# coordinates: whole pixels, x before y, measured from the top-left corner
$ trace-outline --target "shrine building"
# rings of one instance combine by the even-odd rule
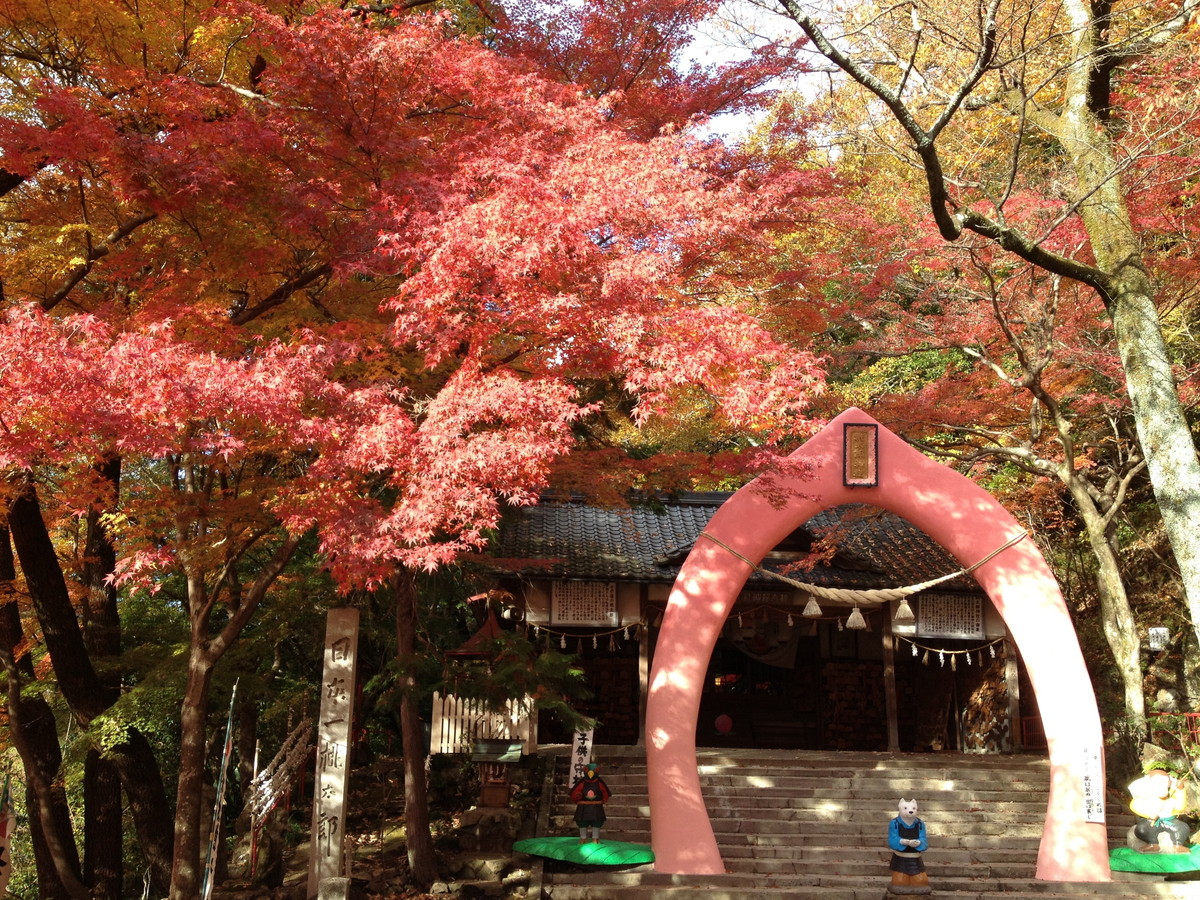
[[[768,552],[735,601],[709,661],[696,728],[696,746],[831,750],[1004,752],[1045,747],[1034,698],[1022,676],[1016,647],[992,603],[971,574],[927,535],[896,514],[866,505],[841,505],[816,514]],[[593,696],[578,708],[598,720],[595,739],[600,744],[644,744],[647,697],[659,626],[680,567],[711,518],[733,494],[708,492],[640,499],[626,508],[598,508],[573,498],[549,496],[536,506],[514,510],[502,526],[493,550],[505,573],[502,585],[514,599],[502,617],[541,641],[579,655]],[[536,743],[563,743],[570,737],[552,718],[537,722]]]

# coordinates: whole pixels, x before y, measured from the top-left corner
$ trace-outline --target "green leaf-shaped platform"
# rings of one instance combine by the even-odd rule
[[[1141,853],[1127,847],[1120,847],[1110,851],[1110,866],[1114,871],[1164,874],[1200,871],[1200,847],[1193,846],[1190,853]]]
[[[636,865],[655,861],[653,851],[646,845],[607,840],[596,843],[580,843],[578,837],[562,836],[558,837],[540,837],[517,841],[512,848],[519,852],[582,865],[607,866]]]

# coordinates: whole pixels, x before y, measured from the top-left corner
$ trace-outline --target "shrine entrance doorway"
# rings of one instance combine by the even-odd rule
[[[818,512],[843,503],[865,503],[895,512],[926,533],[973,574],[1005,622],[1020,652],[1042,714],[1051,766],[1050,796],[1037,868],[1038,878],[1059,881],[1104,881],[1110,879],[1104,811],[1103,742],[1095,697],[1071,619],[1053,576],[1040,553],[1015,520],[987,492],[954,471],[927,458],[858,409],[847,410],[791,457],[806,477],[790,474],[761,477],[737,492],[710,521],[680,571],[665,612],[650,680],[646,732],[652,843],[659,872],[714,875],[725,871],[701,793],[696,761],[696,729],[705,674],[719,633],[740,591],[765,554],[789,532]]]
[[[1018,678],[1016,660],[1010,660],[1002,639],[989,642],[943,639],[917,642],[894,637],[893,679],[886,679],[885,635],[877,613],[869,616],[876,627],[869,631],[839,630],[833,622],[796,621],[796,631],[774,655],[748,653],[745,644],[729,637],[731,632],[754,630],[754,623],[738,626],[732,619],[716,642],[704,680],[696,728],[697,747],[790,750],[1012,753],[1021,721],[1018,698],[1011,695]],[[894,691],[894,703],[888,700],[887,691]]]
[[[774,659],[767,663],[761,654],[756,658],[744,652],[735,640],[722,636],[714,649],[705,680],[697,723],[697,744],[714,748],[794,749],[811,750],[821,749],[821,707],[823,696],[820,676],[821,660],[819,635],[802,634],[788,640],[787,659]]]

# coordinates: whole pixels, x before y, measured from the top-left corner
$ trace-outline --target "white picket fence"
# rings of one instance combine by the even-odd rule
[[[459,698],[453,695],[444,696],[434,692],[431,728],[431,753],[452,753],[471,754],[475,739],[499,739],[522,742],[524,754],[534,753],[536,747],[536,723],[529,711],[533,705],[527,700],[510,700],[502,713],[487,709],[482,702]]]

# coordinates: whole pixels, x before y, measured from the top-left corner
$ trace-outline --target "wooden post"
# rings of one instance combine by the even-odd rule
[[[324,663],[316,756],[313,810],[310,835],[310,857],[307,897],[317,897],[323,880],[343,877],[345,807],[348,783],[350,743],[352,733],[353,701],[356,673],[359,614],[355,608],[337,608],[329,610],[324,646]]]
[[[646,709],[649,693],[650,647],[649,624],[647,620],[648,606],[648,586],[644,584],[641,587],[641,597],[640,608],[642,612],[642,623],[638,628],[638,642],[639,646],[638,669],[639,688],[638,699],[638,733],[637,746],[644,747],[646,740],[645,726],[646,722]]]
[[[899,752],[898,708],[895,669],[895,642],[892,624],[893,611],[891,602],[880,606],[883,617],[882,639],[883,653],[885,704],[887,720],[888,750],[892,752]]]
[[[1004,640],[1005,666],[1005,676],[1009,701],[1009,718],[1013,749],[1018,752],[1023,750],[1022,722],[1020,712],[1020,689],[1015,646],[1010,635]]]

